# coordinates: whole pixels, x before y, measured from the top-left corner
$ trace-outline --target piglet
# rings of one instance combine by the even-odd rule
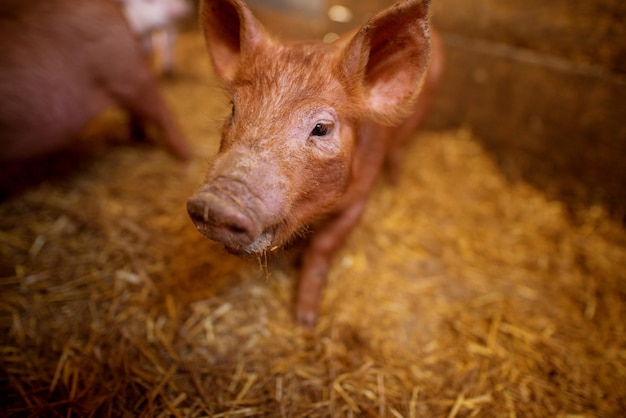
[[[174,55],[175,43],[178,32],[177,27],[178,22],[192,12],[187,0],[118,0],[122,5],[124,13],[133,31],[139,38],[147,55],[152,55],[156,50],[161,59],[161,72],[167,75],[172,73],[174,69]],[[155,41],[158,42],[155,48]]]
[[[219,152],[210,162],[207,177],[200,190],[187,201],[188,214],[201,234],[224,245],[231,252],[237,254],[262,253],[280,248],[297,238],[306,237],[307,243],[302,255],[302,267],[296,303],[296,319],[308,327],[315,323],[319,301],[333,255],[359,220],[376,179],[386,162],[392,178],[397,177],[397,167],[402,145],[420,123],[431,101],[442,71],[442,49],[439,37],[429,30],[429,0],[410,0],[399,3],[379,13],[357,31],[329,44],[321,42],[281,43],[269,35],[241,0],[205,0],[201,12],[204,34],[216,73],[221,77],[231,98],[232,110],[224,124]]]
[[[178,157],[188,158],[190,154],[189,146],[161,96],[150,70],[117,4],[107,0],[1,0],[0,5],[0,159],[9,160],[33,158],[62,148],[78,137],[85,125],[108,107],[117,106],[129,112],[136,126],[152,124],[160,130],[165,145]]]

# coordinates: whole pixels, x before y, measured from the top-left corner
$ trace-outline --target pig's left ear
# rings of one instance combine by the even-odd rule
[[[262,26],[255,18],[242,0],[203,0],[201,10],[201,22],[207,46],[216,71],[219,76],[228,81],[233,80],[240,65],[243,56],[265,41],[267,37]]]
[[[430,0],[408,0],[382,11],[361,28],[345,48],[342,63],[344,75],[358,84],[354,87],[361,92],[367,114],[376,121],[383,124],[393,124],[410,111],[410,105],[421,89],[422,80],[428,64],[430,49],[429,18],[428,13]]]

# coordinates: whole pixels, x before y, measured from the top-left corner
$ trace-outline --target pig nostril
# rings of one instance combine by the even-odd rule
[[[188,213],[192,220],[203,223],[207,221],[208,214],[207,213],[207,207],[204,202],[200,202],[196,200],[192,200],[190,199],[187,203],[187,209]]]
[[[242,226],[234,224],[230,224],[225,226],[234,233],[239,234],[243,234],[248,232],[246,228]]]

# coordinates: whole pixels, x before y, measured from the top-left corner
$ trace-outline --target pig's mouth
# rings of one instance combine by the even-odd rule
[[[259,204],[258,199],[250,193],[245,185],[237,182],[219,180],[207,186],[187,200],[187,209],[190,217],[198,231],[204,236],[214,241],[222,243],[229,252],[239,255],[264,252],[271,247],[276,234],[277,226],[264,226],[259,217],[257,208]]]
[[[266,251],[271,248],[275,234],[275,228],[271,228],[266,230],[253,242],[245,248],[231,247],[226,244],[224,244],[225,249],[232,254],[237,255],[246,255],[258,253],[262,253]]]

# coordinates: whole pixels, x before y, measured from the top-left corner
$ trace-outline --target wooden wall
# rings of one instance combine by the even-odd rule
[[[448,56],[446,80],[431,122],[433,127],[468,126],[492,149],[502,168],[513,177],[521,176],[553,196],[569,203],[602,204],[623,222],[626,200],[626,23],[626,2],[619,0],[586,1],[582,0],[513,0],[505,1],[483,0],[433,0],[433,22],[444,33]]]

